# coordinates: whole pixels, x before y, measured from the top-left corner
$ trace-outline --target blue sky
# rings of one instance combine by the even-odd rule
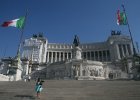
[[[116,13],[118,9],[123,10],[121,6],[121,3],[125,5],[127,15],[131,30],[134,39],[134,43],[136,40],[139,44],[140,42],[140,38],[139,40],[140,34],[140,0],[1,0],[0,3],[0,21],[1,25],[4,21],[7,21],[12,20],[25,15],[27,8],[28,10],[28,14],[24,31],[23,39],[28,38],[29,38],[34,34],[40,32],[44,33],[44,36],[48,39],[49,43],[72,43],[75,34],[79,35],[80,41],[81,43],[85,43],[100,42],[106,41],[108,37],[110,34],[111,30],[116,30],[120,31],[124,34],[129,35],[128,29],[127,26],[118,26],[116,23]],[[7,56],[15,56],[16,54],[19,42],[20,35],[21,33],[19,29],[12,27],[0,27],[0,57]]]

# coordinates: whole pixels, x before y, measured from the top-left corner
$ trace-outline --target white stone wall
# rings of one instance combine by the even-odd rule
[[[33,61],[34,62],[43,63],[41,62],[46,62],[46,58],[47,48],[47,43],[48,43],[47,39],[43,38],[42,40],[39,38],[29,38],[31,39],[26,39],[24,43],[23,48],[22,57],[25,57]]]
[[[80,44],[79,46],[82,50],[82,58],[85,59],[94,61],[109,62],[120,60],[122,57],[123,56],[127,56],[129,51],[127,45],[130,45],[130,51],[133,55],[133,51],[130,37],[129,36],[119,35],[113,35],[115,36],[110,36],[105,42],[89,43]],[[73,45],[71,44],[59,43],[48,43],[48,41],[46,38],[46,43],[42,42],[41,40],[30,38],[31,39],[26,39],[25,42],[26,45],[24,46],[25,48],[23,51],[23,56],[21,57],[28,56],[28,58],[31,58],[31,55],[33,55],[32,57],[33,61],[36,61],[36,58],[38,62],[47,62],[51,63],[59,61],[63,61],[69,59],[68,55],[70,52],[71,56],[72,54]],[[121,49],[119,49],[119,45],[121,45]],[[59,57],[56,55],[59,54]],[[122,55],[121,57],[121,53],[122,51]],[[51,54],[51,56],[48,55]],[[30,42],[32,41],[33,43]],[[34,51],[33,49],[34,47]],[[66,53],[66,57],[65,55]]]

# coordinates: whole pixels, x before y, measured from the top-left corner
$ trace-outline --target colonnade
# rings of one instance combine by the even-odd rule
[[[103,50],[101,51],[91,51],[83,52],[82,57],[85,59],[95,61],[110,61],[111,57],[110,59],[110,54],[109,50]]]
[[[49,51],[51,52],[47,52],[47,62],[51,62],[51,63],[59,61],[63,61],[69,59],[73,58],[72,57],[72,52],[57,52]]]
[[[117,50],[117,54],[119,59],[121,59],[121,58],[129,56],[133,54],[132,48],[130,44],[118,44],[117,46],[116,44]]]
[[[112,53],[112,55],[117,55],[117,58],[114,59],[120,59],[122,58],[133,54],[132,46],[129,44],[116,44],[116,47],[114,48],[117,48],[112,51],[109,50],[105,50],[91,51],[93,50],[83,51],[82,54],[82,58],[85,59],[95,61],[111,61],[111,51]],[[48,51],[47,54],[47,62],[51,62],[51,63],[59,61],[63,61],[68,59],[72,59],[72,52],[70,51]]]
[[[102,51],[88,51],[82,52],[82,58],[85,59],[95,61],[110,61],[111,57],[110,59],[110,54],[109,50],[104,50]],[[59,61],[63,61],[68,59],[72,59],[72,52],[64,52],[60,51],[62,52],[52,51],[48,51],[47,54],[47,62],[51,62],[51,63]]]

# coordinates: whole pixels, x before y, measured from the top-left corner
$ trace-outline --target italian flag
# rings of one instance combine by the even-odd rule
[[[126,16],[124,12],[120,12],[118,9],[117,14],[117,24],[120,25],[127,25],[127,21]]]
[[[4,22],[2,25],[3,27],[7,27],[11,26],[19,28],[23,28],[25,20],[25,17],[20,17],[20,18],[9,21]]]

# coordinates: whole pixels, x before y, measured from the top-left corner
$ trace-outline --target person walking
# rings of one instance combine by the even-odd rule
[[[43,88],[42,87],[42,83],[45,81],[43,81],[39,78],[38,78],[36,83],[35,88],[37,98],[40,98],[40,92],[41,92]]]

